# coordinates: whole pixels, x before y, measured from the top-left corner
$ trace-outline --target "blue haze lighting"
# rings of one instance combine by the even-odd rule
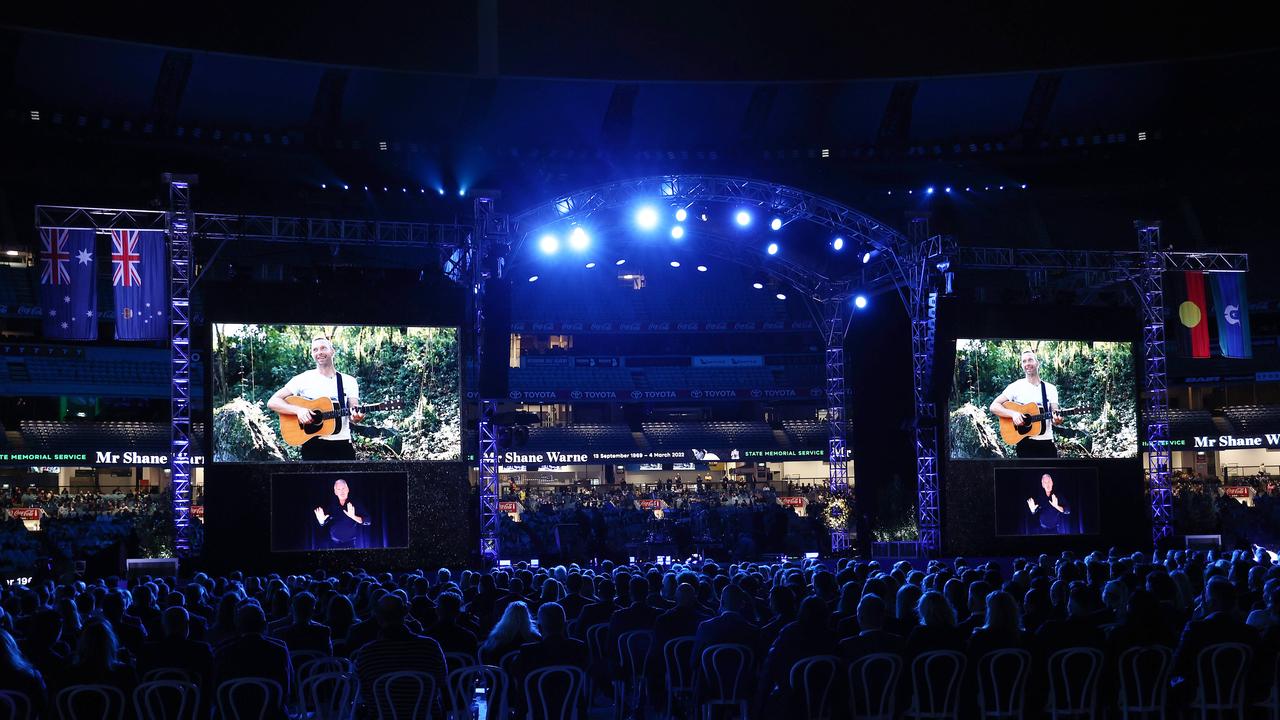
[[[735,220],[738,225],[742,227],[748,226],[751,222],[751,217],[750,213],[744,210],[739,210],[735,216]]]
[[[539,249],[545,254],[549,255],[557,253],[561,245],[558,239],[555,235],[547,234],[540,238],[538,245]]]
[[[651,206],[644,206],[637,211],[635,218],[636,223],[642,230],[652,230],[657,226],[659,219],[657,210]]]
[[[855,307],[859,309],[865,309],[868,303],[867,298],[863,295],[860,294],[855,297],[854,302]]]
[[[576,251],[584,251],[590,244],[590,237],[586,231],[581,227],[575,227],[569,237],[569,244],[572,249]]]
[[[684,222],[687,218],[688,214],[686,208],[678,208],[675,213],[675,219],[679,222]]]
[[[777,243],[771,243],[766,247],[766,251],[770,256],[775,255],[779,252],[779,247]]]
[[[671,233],[671,237],[678,240],[683,238],[685,233],[683,226],[676,225],[672,228]]]

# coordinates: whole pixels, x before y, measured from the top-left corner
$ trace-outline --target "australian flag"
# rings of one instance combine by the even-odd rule
[[[40,228],[41,248],[38,267],[40,274],[40,301],[43,320],[44,336],[51,338],[78,340],[97,340],[98,312],[96,282],[95,235],[92,229]]]
[[[116,310],[115,335],[117,340],[161,340],[169,337],[168,280],[164,233],[160,231],[112,230],[111,235],[112,284]]]

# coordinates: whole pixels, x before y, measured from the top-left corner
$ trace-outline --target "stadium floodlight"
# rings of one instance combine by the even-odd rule
[[[635,219],[636,224],[643,230],[650,231],[657,227],[659,220],[659,216],[657,210],[652,206],[647,205],[642,207],[636,212]]]
[[[560,241],[554,234],[546,234],[541,237],[538,244],[540,251],[545,254],[550,255],[557,253],[560,248]]]
[[[571,232],[569,238],[569,244],[572,249],[576,251],[584,251],[590,244],[590,235],[580,226],[574,228]]]
[[[778,243],[774,242],[775,243],[769,243],[766,249],[767,254],[771,256],[776,255],[779,251],[779,247]]]
[[[750,225],[752,219],[750,213],[745,210],[739,210],[735,215],[735,221],[739,226],[744,227]]]
[[[854,304],[857,309],[865,309],[868,303],[867,299],[865,295],[860,294],[854,297]]]
[[[838,252],[842,250],[845,244],[844,238],[838,236],[833,239],[832,244],[832,249]]]
[[[685,233],[684,226],[677,225],[672,228],[671,233],[671,238],[678,240],[683,238]]]

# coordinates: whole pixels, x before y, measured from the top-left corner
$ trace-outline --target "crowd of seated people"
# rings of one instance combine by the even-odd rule
[[[965,690],[947,701],[964,717],[991,699],[980,691],[981,668],[999,653],[1025,660],[1022,678],[1026,712],[1036,714],[1055,690],[1052,669],[1067,650],[1085,662],[1071,671],[1094,680],[1101,708],[1117,703],[1128,649],[1145,648],[1169,660],[1167,674],[1157,674],[1171,708],[1203,700],[1204,658],[1224,647],[1242,655],[1248,703],[1274,699],[1280,634],[1280,567],[1266,553],[1171,552],[1164,557],[1114,552],[1015,559],[1011,564],[928,561],[887,566],[858,560],[656,566],[651,564],[533,567],[522,565],[490,572],[440,570],[369,574],[362,571],[279,576],[196,575],[188,581],[146,577],[124,584],[115,578],[58,585],[51,581],[0,590],[0,690],[25,695],[38,717],[53,717],[52,702],[60,690],[85,683],[117,687],[126,700],[151,673],[174,668],[201,690],[208,710],[218,687],[244,677],[268,679],[280,688],[273,716],[284,717],[310,664],[329,657],[348,671],[363,717],[374,716],[380,701],[410,708],[419,696],[406,686],[377,692],[393,671],[415,673],[441,691],[427,701],[442,712],[450,706],[448,671],[485,663],[510,680],[509,707],[518,711],[530,707],[524,681],[555,665],[575,668],[591,689],[571,699],[586,712],[595,702],[620,703],[636,712],[664,710],[690,717],[697,702],[739,700],[757,717],[779,717],[801,701],[805,667],[829,667],[833,682],[820,686],[835,707],[848,708],[852,684],[869,678],[847,670],[874,661],[893,669],[880,675],[896,716],[926,701],[924,673],[949,667]],[[721,697],[716,674],[726,654],[738,659],[744,675],[734,698]],[[691,672],[691,693],[668,701],[666,689]],[[1232,664],[1220,659],[1207,672],[1230,673]]]

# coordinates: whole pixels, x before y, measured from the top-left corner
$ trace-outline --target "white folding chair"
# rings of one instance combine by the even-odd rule
[[[895,716],[897,686],[902,671],[903,659],[896,654],[882,653],[873,653],[861,657],[849,664],[848,673],[850,692],[850,715],[853,720],[893,720]]]
[[[274,680],[263,678],[246,677],[224,681],[217,688],[216,693],[217,707],[223,720],[266,720],[283,708],[284,692],[280,684]]]
[[[1249,669],[1253,654],[1252,648],[1242,643],[1219,643],[1208,646],[1201,650],[1196,660],[1196,668],[1199,688],[1192,706],[1203,720],[1225,717],[1227,713],[1235,713],[1240,720],[1244,719],[1245,693]]]
[[[133,690],[133,702],[140,720],[196,720],[200,706],[200,689],[195,683],[172,680],[154,680],[141,683]]]
[[[739,644],[713,644],[704,649],[701,658],[702,677],[706,679],[706,695],[700,704],[703,720],[710,720],[714,708],[720,706],[738,707],[743,720],[748,718],[750,701],[748,684],[755,668],[754,652],[747,646]]]
[[[842,659],[833,655],[818,655],[799,660],[792,666],[789,677],[790,683],[793,693],[803,700],[802,716],[806,720],[831,720],[835,690],[841,678]]]
[[[956,720],[959,708],[959,697],[967,661],[963,654],[953,651],[934,651],[919,654],[911,663],[912,693],[911,704],[904,716],[923,720]]]
[[[0,690],[0,720],[31,720],[32,712],[32,704],[30,698],[22,692],[9,690]]]
[[[56,694],[55,703],[59,716],[64,720],[123,720],[126,703],[124,693],[116,687],[107,685],[88,684],[68,686]]]
[[[1169,648],[1158,645],[1130,647],[1122,652],[1118,660],[1119,686],[1118,702],[1122,720],[1128,720],[1132,717],[1145,718],[1153,715],[1163,720],[1166,716],[1167,696],[1172,659],[1172,652]]]
[[[981,717],[989,719],[1022,718],[1025,704],[1025,690],[1031,664],[1031,654],[1025,650],[1008,648],[987,653],[978,660],[977,675],[978,698]]]
[[[402,671],[385,674],[375,679],[373,688],[379,720],[418,720],[432,717],[437,690],[435,678],[427,673],[411,671]]]
[[[1094,648],[1077,647],[1058,650],[1051,655],[1048,662],[1049,685],[1048,710],[1051,720],[1058,720],[1062,718],[1096,718],[1097,688],[1103,662],[1103,652]]]
[[[524,686],[528,704],[527,720],[579,720],[579,699],[582,695],[586,686],[586,675],[581,669],[570,666],[549,666],[531,671],[525,679]]]
[[[487,709],[486,717],[506,719],[508,715],[508,696],[511,677],[501,667],[474,664],[453,670],[447,676],[451,708],[455,717],[469,717],[472,704],[479,700],[479,695],[483,695],[483,701]]]

